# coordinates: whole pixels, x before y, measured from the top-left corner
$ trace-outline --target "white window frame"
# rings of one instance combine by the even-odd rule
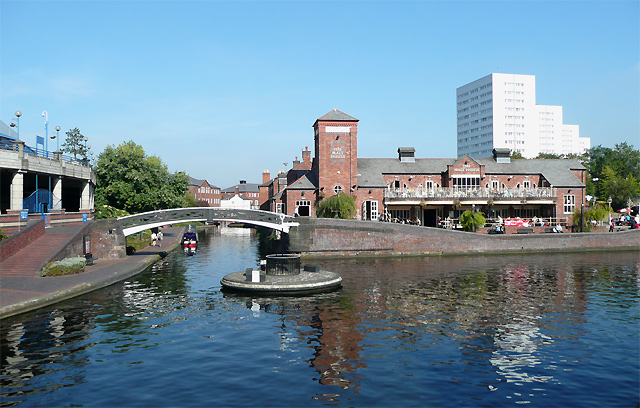
[[[362,219],[367,220],[378,220],[379,213],[378,212],[378,201],[376,200],[364,200],[362,206]],[[367,203],[370,203],[371,213],[372,214],[366,214]]]
[[[575,195],[573,194],[565,194],[563,197],[563,208],[564,214],[570,214],[574,212],[575,212],[576,201],[575,200]]]
[[[338,185],[334,186],[333,190],[336,195],[342,192],[343,192],[343,187],[341,185]]]

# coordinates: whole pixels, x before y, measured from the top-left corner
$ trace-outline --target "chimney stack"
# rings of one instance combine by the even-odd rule
[[[311,153],[308,148],[308,146],[305,146],[305,150],[303,151],[302,152],[302,162],[310,166],[311,164]]]

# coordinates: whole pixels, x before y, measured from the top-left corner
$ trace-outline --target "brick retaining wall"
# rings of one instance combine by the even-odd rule
[[[620,250],[640,250],[640,230],[631,230],[612,233],[605,232],[549,234],[550,233],[518,235],[492,235],[407,225],[366,221],[308,218],[299,218],[301,225],[296,228],[292,228],[289,234],[289,252],[301,252],[306,256],[333,256],[337,254],[359,256],[374,255],[378,256],[407,255],[436,255],[484,253],[585,251]]]
[[[30,220],[26,222],[25,229],[16,234],[13,235],[0,243],[0,262],[4,261],[24,247],[34,241],[45,233],[45,224],[44,220],[41,219],[37,220]]]

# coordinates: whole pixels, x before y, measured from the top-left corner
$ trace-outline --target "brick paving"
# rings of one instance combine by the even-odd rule
[[[0,263],[0,278],[5,277],[29,277],[38,276],[41,265],[49,259],[81,229],[84,225],[80,225],[75,227],[53,227],[45,230],[45,234],[4,261]]]
[[[44,235],[4,261],[0,263],[0,319],[52,304],[104,287],[133,276],[164,257],[179,245],[184,228],[180,227],[164,228],[163,233],[164,237],[162,247],[150,247],[121,259],[97,259],[94,264],[86,267],[85,272],[75,275],[43,278],[39,276],[40,269],[48,259],[71,240],[81,226],[76,228],[72,227],[52,227],[47,229]]]

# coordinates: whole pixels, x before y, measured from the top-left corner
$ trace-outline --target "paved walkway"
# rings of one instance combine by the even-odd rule
[[[166,256],[169,252],[179,246],[184,227],[173,227],[163,229],[164,238],[161,247],[148,247],[123,259],[98,259],[81,274],[56,277],[39,277],[39,268],[43,261],[74,235],[73,229],[65,230],[53,227],[45,232],[45,236],[38,239],[0,264],[0,318],[22,313],[68,299],[107,286],[135,275]]]

